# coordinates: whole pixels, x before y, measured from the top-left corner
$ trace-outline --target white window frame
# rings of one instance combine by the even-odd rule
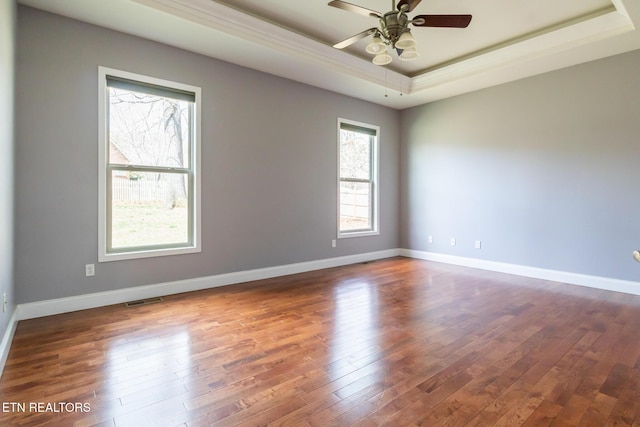
[[[337,135],[337,235],[338,239],[379,235],[379,155],[380,133],[380,127],[375,125],[342,118],[338,118]],[[375,132],[375,136],[372,137],[371,158],[371,170],[371,183],[372,189],[371,193],[372,203],[370,215],[372,214],[371,229],[363,230],[344,231],[340,230],[340,185],[342,181],[349,181],[348,179],[344,179],[340,176],[341,146],[341,130],[343,124],[361,128]]]
[[[201,252],[201,181],[200,177],[201,139],[201,88],[193,86],[101,66],[98,68],[98,88],[99,116],[98,120],[99,142],[98,165],[99,174],[98,209],[98,222],[99,226],[98,241],[98,261],[101,262],[184,254]],[[109,158],[108,121],[108,98],[107,76],[130,80],[136,82],[192,93],[196,96],[193,108],[192,138],[190,149],[190,170],[192,185],[191,189],[193,196],[191,207],[192,234],[190,244],[185,246],[165,248],[138,248],[126,252],[118,251],[108,252],[108,209],[110,194],[108,175],[110,171],[107,163]]]

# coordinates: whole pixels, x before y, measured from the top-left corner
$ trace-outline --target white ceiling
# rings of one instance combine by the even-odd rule
[[[327,6],[328,0],[18,0],[23,4],[116,30],[136,35],[276,75],[395,108],[400,109],[608,56],[640,48],[640,2],[636,0],[424,0],[408,15],[431,14],[472,14],[473,18],[468,28],[412,28],[421,57],[414,61],[400,61],[393,52],[394,61],[386,67],[374,66],[365,50],[367,38],[342,51],[332,48],[333,44],[371,27],[377,26],[377,19],[364,16]],[[392,0],[350,0],[349,2],[384,13],[392,9]]]

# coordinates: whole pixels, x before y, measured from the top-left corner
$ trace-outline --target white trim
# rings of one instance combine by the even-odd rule
[[[2,374],[9,354],[9,353],[18,322],[18,311],[17,306],[13,312],[6,329],[4,333],[2,341],[0,343],[0,378]]]
[[[0,376],[7,359],[18,321],[51,315],[121,303],[128,301],[193,291],[294,274],[399,256],[414,258],[499,272],[581,286],[631,294],[640,295],[640,283],[635,282],[525,266],[407,249],[390,249],[380,251],[285,265],[230,273],[205,277],[130,288],[23,304],[18,305],[14,311],[0,346]]]
[[[22,320],[93,308],[147,298],[162,296],[200,290],[299,273],[392,257],[401,255],[399,248],[381,251],[359,254],[258,269],[230,273],[198,278],[163,283],[69,297],[22,304],[18,306],[18,320]]]
[[[565,67],[640,48],[636,32],[640,16],[637,0],[612,0],[611,4],[586,15],[573,17],[550,27],[540,29],[446,62],[413,72],[398,72],[374,65],[370,62],[257,17],[212,0],[132,0],[134,2],[239,39],[244,49],[267,48],[286,55],[288,66],[282,66],[281,61],[274,61],[270,64],[261,60],[260,55],[249,55],[240,59],[214,45],[198,52],[273,74],[343,93],[346,85],[339,79],[326,78],[318,80],[312,72],[303,76],[287,72],[304,62],[311,62],[324,73],[331,72],[364,80],[380,87],[410,95],[400,99],[391,97],[380,100],[376,98],[380,92],[371,90],[367,85],[351,85],[347,94],[399,109],[407,108],[455,95]],[[181,38],[175,45],[188,49],[196,43]],[[591,43],[595,45],[595,49],[583,48]],[[373,97],[367,95],[373,92],[377,95]],[[603,51],[597,45],[605,45]],[[390,79],[385,78],[388,70]]]
[[[337,238],[340,239],[345,239],[363,237],[380,235],[380,232],[378,230],[356,231],[350,231],[340,232],[338,229],[338,233]]]
[[[418,92],[450,82],[460,80],[470,75],[477,75],[489,70],[493,70],[553,53],[565,51],[585,44],[628,32],[633,30],[633,26],[628,17],[620,13],[614,6],[611,5],[595,13],[591,16],[534,33],[482,51],[441,66],[434,67],[427,72],[415,76],[412,80],[411,92]]]
[[[411,85],[411,78],[396,71],[375,65],[371,62],[334,48],[326,44],[233,8],[224,4],[209,0],[132,0],[135,2],[202,25],[214,30],[222,32],[273,50],[314,62],[318,66],[329,68],[399,92],[405,92]],[[268,65],[263,62],[260,69]]]
[[[380,126],[365,123],[338,117],[337,134],[337,189],[337,222],[336,227],[338,239],[362,237],[380,235],[379,224],[379,214],[380,210],[379,201],[379,161],[380,139]],[[341,159],[341,132],[343,123],[375,131],[375,137],[372,145],[371,162],[373,190],[371,214],[373,218],[372,229],[368,230],[344,231],[340,231],[340,221],[341,195],[340,191],[341,185],[340,165]]]
[[[6,345],[10,333],[12,338],[17,321],[122,303],[128,301],[200,290],[277,277],[393,257],[401,256],[498,272],[624,293],[640,295],[640,283],[636,282],[526,266],[406,249],[390,249],[381,251],[325,259],[210,276],[89,294],[22,304],[18,305],[12,318],[12,326],[8,327],[2,345]],[[0,352],[9,350],[0,345]]]
[[[557,282],[562,283],[587,287],[636,295],[640,295],[640,282],[628,281],[616,279],[548,269],[470,258],[437,253],[404,249],[400,249],[400,255],[407,257],[432,261],[456,265],[480,269]]]
[[[99,138],[98,171],[99,175],[98,202],[98,262],[104,262],[142,258],[193,253],[201,252],[201,187],[201,135],[202,99],[200,87],[101,66],[98,66],[98,130]],[[194,189],[193,200],[193,244],[186,247],[144,250],[138,250],[129,252],[107,253],[107,164],[109,145],[107,138],[107,116],[108,112],[106,107],[107,97],[107,76],[114,76],[136,81],[185,91],[193,93],[195,97],[193,119],[193,145],[190,147]]]

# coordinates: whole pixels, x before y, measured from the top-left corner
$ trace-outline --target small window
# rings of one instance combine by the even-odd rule
[[[338,221],[338,237],[353,237],[378,234],[378,202],[377,175],[378,141],[379,127],[351,121],[339,118],[339,152]]]
[[[199,108],[200,88],[100,67],[100,158],[99,261],[105,261],[196,252],[200,252],[199,237]]]

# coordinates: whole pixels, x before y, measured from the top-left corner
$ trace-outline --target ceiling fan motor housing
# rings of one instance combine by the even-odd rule
[[[410,21],[405,12],[390,11],[383,15],[380,20],[380,28],[384,37],[391,43],[392,47],[395,47],[395,44],[403,33],[407,30],[408,25]]]
[[[412,12],[423,0],[400,0],[396,9],[396,1],[392,0],[392,10],[385,14],[341,0],[332,0],[327,5],[362,15],[379,19],[379,28],[372,27],[334,45],[338,49],[342,49],[353,44],[366,37],[373,35],[373,38],[366,48],[366,52],[375,55],[373,62],[377,65],[385,65],[391,62],[392,58],[386,51],[388,44],[396,49],[401,60],[411,60],[417,58],[419,54],[416,49],[416,41],[408,28],[409,24],[419,27],[435,27],[466,28],[471,20],[472,15],[419,15],[410,20],[406,13]]]

